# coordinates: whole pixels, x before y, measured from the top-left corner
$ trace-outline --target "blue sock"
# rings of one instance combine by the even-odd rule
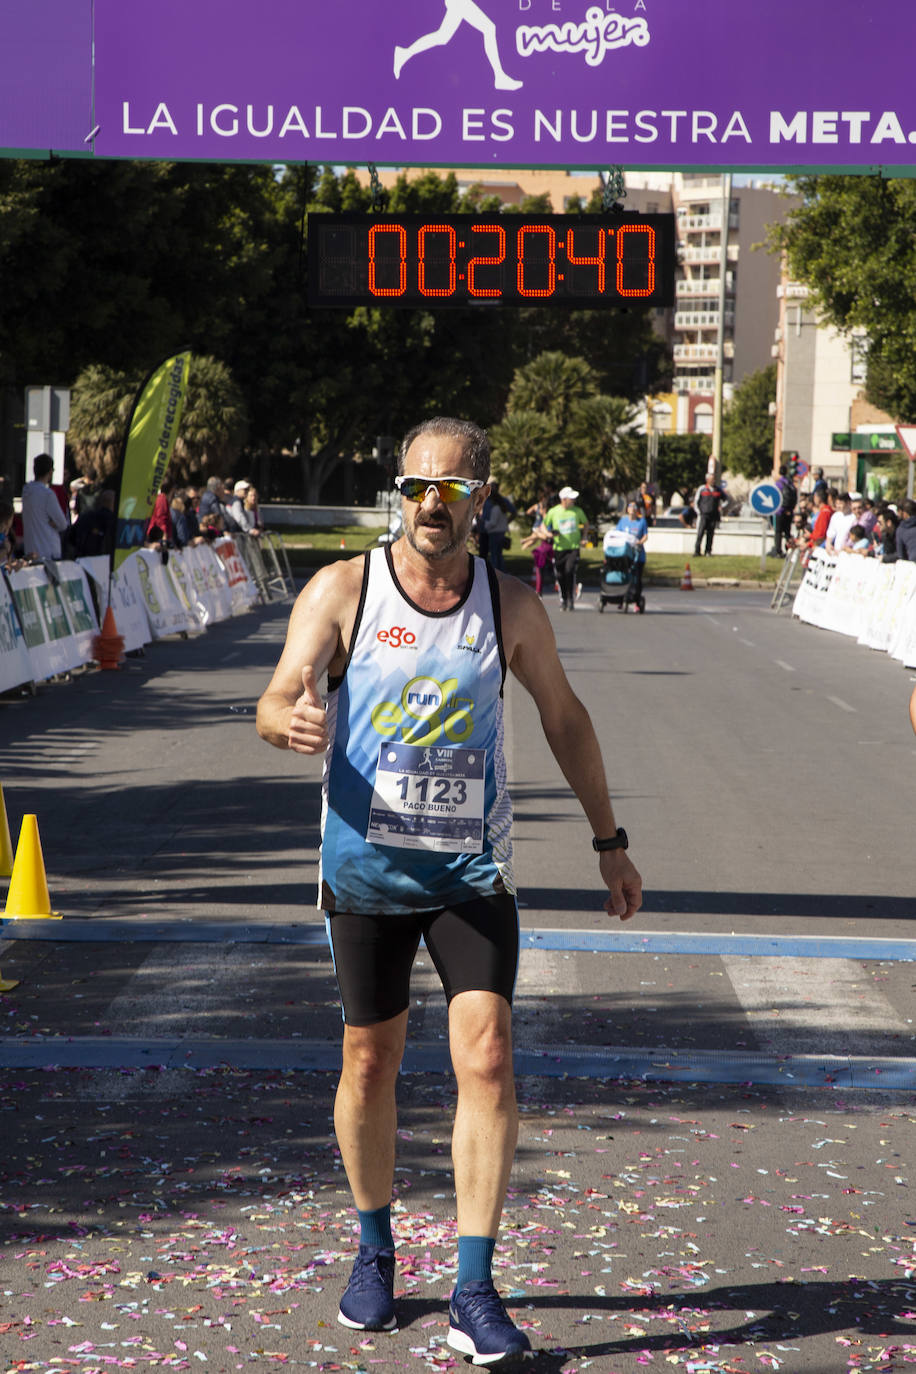
[[[389,1205],[370,1211],[358,1211],[360,1226],[360,1244],[377,1247],[394,1248],[394,1242],[391,1227],[391,1209]]]
[[[465,1284],[476,1281],[491,1281],[492,1277],[491,1270],[496,1238],[459,1235],[458,1240],[458,1272],[455,1284],[456,1291],[462,1288]]]

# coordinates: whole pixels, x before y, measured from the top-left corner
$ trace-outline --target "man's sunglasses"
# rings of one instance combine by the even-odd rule
[[[395,485],[402,496],[411,501],[421,503],[426,497],[430,490],[435,490],[441,502],[450,503],[466,499],[475,491],[486,484],[479,480],[447,477],[434,480],[424,477],[402,475],[395,478]]]

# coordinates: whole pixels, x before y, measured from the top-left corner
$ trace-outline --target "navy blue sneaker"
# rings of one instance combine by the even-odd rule
[[[492,1282],[488,1281],[475,1281],[467,1284],[452,1295],[450,1306],[450,1331],[447,1339],[450,1346],[465,1355],[471,1356],[473,1365],[491,1365],[508,1358],[525,1357],[532,1351],[528,1337],[513,1324]]]
[[[374,1331],[380,1330],[391,1331],[397,1328],[393,1294],[395,1258],[393,1248],[360,1245],[347,1288],[339,1304],[338,1321],[349,1328]]]

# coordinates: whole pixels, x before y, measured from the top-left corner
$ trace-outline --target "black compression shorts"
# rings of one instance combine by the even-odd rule
[[[346,1024],[354,1026],[374,1025],[399,1015],[408,1008],[411,969],[422,935],[442,982],[448,1003],[459,992],[482,990],[497,993],[511,1004],[518,964],[519,938],[518,910],[514,896],[504,893],[430,911],[390,915],[331,913],[326,915],[328,934]]]

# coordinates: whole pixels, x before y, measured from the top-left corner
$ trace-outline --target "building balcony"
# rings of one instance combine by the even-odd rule
[[[713,395],[715,383],[714,374],[694,374],[677,376],[673,380],[673,390],[677,393],[683,393]]]
[[[673,345],[673,356],[675,364],[706,363],[710,362],[715,363],[718,358],[718,346],[714,343],[695,343],[687,344],[681,343]],[[724,357],[729,359],[734,357],[734,345],[732,341],[726,339],[723,351]]]
[[[698,231],[711,232],[722,231],[723,217],[721,210],[707,214],[688,214],[678,217],[678,227],[681,232]],[[729,229],[737,229],[739,225],[739,219],[737,213],[732,213],[729,217]]]
[[[675,291],[678,296],[701,296],[713,298],[718,298],[720,286],[720,278],[701,279],[689,278],[684,277],[676,281]]]
[[[676,311],[674,318],[674,325],[676,329],[690,329],[695,328],[718,327],[720,315],[718,310],[704,310],[700,311]],[[734,310],[726,310],[725,315],[725,326],[733,326],[735,318]]]

